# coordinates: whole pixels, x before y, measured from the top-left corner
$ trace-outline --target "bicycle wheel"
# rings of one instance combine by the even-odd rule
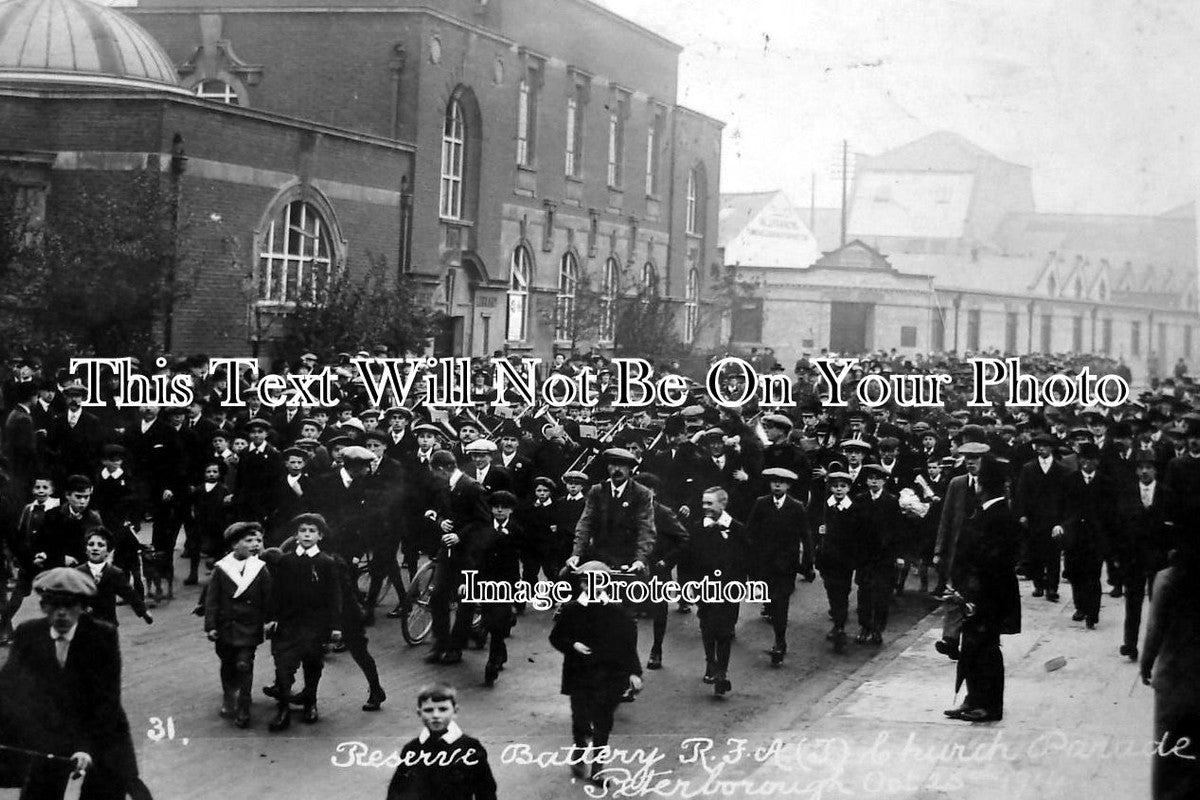
[[[429,606],[433,586],[434,570],[434,562],[430,561],[417,570],[410,583],[406,596],[409,607],[406,614],[401,617],[401,629],[403,637],[408,644],[415,645],[422,643],[428,636],[432,627],[432,616]]]
[[[370,582],[370,556],[364,556],[359,560],[357,568],[357,591],[360,604],[365,609],[368,605]],[[391,579],[385,575],[382,579],[379,592],[374,604],[375,608],[382,605],[384,600],[392,589]]]

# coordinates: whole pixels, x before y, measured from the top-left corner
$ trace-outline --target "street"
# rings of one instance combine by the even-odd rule
[[[399,621],[383,618],[368,633],[389,699],[378,714],[361,712],[366,683],[347,653],[328,657],[320,691],[320,723],[305,726],[296,714],[288,732],[274,735],[265,730],[274,706],[258,689],[272,680],[269,643],[257,651],[253,726],[243,732],[217,716],[220,698],[216,656],[192,613],[199,589],[176,586],[176,599],[154,610],[155,624],[147,627],[126,608],[119,609],[124,666],[124,703],[133,731],[143,778],[157,798],[206,798],[236,786],[239,795],[269,798],[383,797],[395,766],[385,760],[420,730],[414,703],[419,686],[440,679],[460,688],[459,724],[487,746],[501,797],[558,798],[584,792],[583,784],[574,787],[568,766],[546,763],[571,744],[568,699],[558,693],[562,658],[547,642],[552,613],[531,611],[522,616],[509,643],[510,660],[494,689],[481,687],[484,654],[471,650],[460,665],[436,667],[422,663],[428,646],[409,647],[402,640]],[[835,657],[824,637],[828,624],[823,586],[817,583],[799,583],[792,602],[789,655],[782,668],[772,669],[764,652],[772,642],[771,627],[759,619],[757,606],[744,605],[731,661],[732,694],[719,700],[701,680],[703,657],[695,614],[670,613],[662,671],[646,671],[644,693],[619,709],[611,746],[629,751],[628,759],[654,759],[654,748],[665,758],[654,771],[672,770],[681,778],[700,770],[701,763],[679,764],[680,756],[696,755],[696,743],[682,744],[687,739],[714,739],[718,753],[728,737],[746,738],[754,747],[786,733],[799,715],[818,714],[834,691],[879,650],[850,642],[845,655]],[[896,601],[884,647],[907,631],[936,604],[908,593]],[[639,621],[639,648],[644,662],[651,633],[650,620]],[[19,619],[28,618],[36,609],[28,603]],[[636,772],[642,765],[613,764]]]

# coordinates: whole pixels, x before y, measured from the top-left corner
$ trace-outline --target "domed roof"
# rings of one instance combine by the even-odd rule
[[[142,88],[179,88],[175,67],[154,39],[136,23],[119,12],[90,0],[0,0],[0,81],[28,81]]]

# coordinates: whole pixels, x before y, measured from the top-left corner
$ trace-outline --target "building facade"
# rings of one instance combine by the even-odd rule
[[[1031,171],[1004,161],[953,134],[939,133],[876,157],[859,160],[849,211],[851,241],[812,260],[809,245],[796,240],[792,260],[778,258],[778,239],[765,237],[762,214],[744,214],[746,196],[723,196],[721,240],[726,260],[748,292],[733,311],[733,340],[743,346],[772,346],[781,359],[790,361],[825,350],[851,354],[894,349],[901,354],[996,351],[1008,354],[1088,352],[1125,360],[1139,381],[1169,375],[1178,358],[1193,366],[1198,355],[1195,337],[1200,328],[1200,305],[1197,300],[1195,209],[1190,205],[1155,216],[1104,216],[1037,213],[1032,207]],[[773,215],[791,215],[791,228],[802,229],[810,212],[775,205]]]
[[[423,301],[447,314],[437,354],[485,355],[500,348],[546,356],[553,348],[580,345],[574,306],[585,285],[613,299],[648,288],[670,302],[681,339],[703,346],[716,329],[699,324],[717,270],[716,245],[721,123],[676,104],[679,46],[586,0],[452,0],[432,7],[416,2],[369,3],[307,0],[246,4],[229,0],[143,0],[126,12],[160,42],[180,74],[181,87],[216,100],[338,128],[386,141],[415,145],[411,183],[392,186],[412,212],[395,250],[380,252],[421,282]],[[590,345],[611,346],[615,331],[603,320],[584,337]]]

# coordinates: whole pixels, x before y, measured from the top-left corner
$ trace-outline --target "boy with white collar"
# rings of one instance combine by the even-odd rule
[[[291,523],[297,547],[285,552],[274,550],[266,554],[273,578],[273,586],[266,630],[273,635],[272,650],[275,666],[278,712],[268,728],[275,733],[291,726],[289,702],[296,671],[302,667],[304,676],[303,721],[310,724],[318,721],[316,698],[324,663],[324,643],[341,641],[342,595],[336,561],[320,547],[329,527],[322,515],[309,513],[297,516]]]
[[[271,575],[258,555],[263,545],[262,526],[256,522],[237,522],[224,531],[224,542],[230,552],[216,563],[207,592],[205,604],[205,631],[209,640],[214,642],[221,665],[220,669],[223,692],[222,717],[234,717],[238,728],[249,727],[254,658],[256,648],[264,640],[264,624],[272,590]]]
[[[494,800],[496,796],[496,783],[488,762],[486,750],[478,740],[464,733],[455,720],[458,711],[457,692],[453,687],[443,684],[428,684],[419,691],[417,699],[418,715],[425,727],[418,736],[408,741],[401,751],[401,763],[389,783],[387,800],[405,800],[419,798],[451,797],[463,800]]]
[[[691,533],[689,555],[693,578],[700,580],[707,577],[712,581],[723,583],[747,581],[750,551],[744,526],[727,513],[728,493],[721,487],[712,487],[703,491],[702,500],[703,515]],[[698,603],[698,616],[705,653],[706,665],[703,682],[714,685],[714,693],[721,697],[733,689],[727,673],[734,633],[740,610],[739,602],[702,602]]]

